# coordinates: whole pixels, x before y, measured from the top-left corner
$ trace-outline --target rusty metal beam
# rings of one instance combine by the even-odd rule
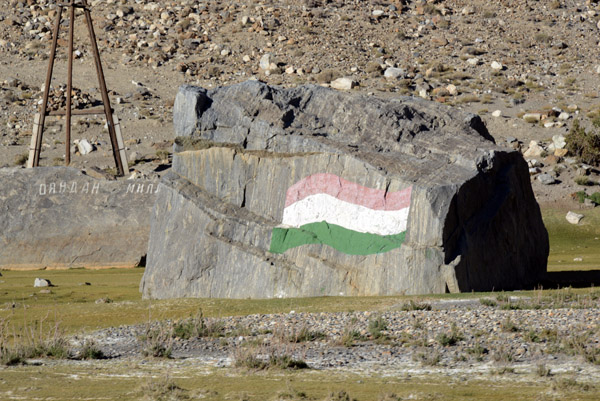
[[[100,89],[108,127],[112,148],[113,154],[117,167],[118,175],[123,176],[124,174],[124,167],[118,150],[118,146],[112,114],[112,111],[106,85],[95,34],[90,11],[86,1],[87,0],[82,0],[82,4],[86,7],[83,8],[87,24],[94,57],[96,66]]]
[[[64,6],[60,5],[58,11],[53,32],[53,38],[45,84],[43,99],[39,109],[40,119],[37,132],[32,135],[36,135],[36,139],[32,166],[35,167],[39,166],[39,161],[40,157],[43,133],[50,88],[54,65],[57,45],[60,28],[60,22],[62,17],[63,7]]]

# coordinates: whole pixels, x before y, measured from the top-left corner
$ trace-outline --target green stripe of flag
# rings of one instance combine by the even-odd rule
[[[321,244],[328,245],[345,254],[358,255],[367,255],[387,252],[393,249],[400,247],[404,240],[406,231],[398,234],[383,236],[375,234],[359,232],[347,229],[343,227],[325,222],[318,222],[304,225],[299,228],[287,228],[275,227],[272,232],[270,252],[275,253],[284,253],[286,250],[307,244]]]

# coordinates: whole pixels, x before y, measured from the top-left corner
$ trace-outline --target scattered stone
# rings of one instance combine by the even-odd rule
[[[478,58],[469,58],[468,60],[467,58],[467,63],[473,66],[475,66],[479,65],[480,61]]]
[[[549,165],[553,165],[557,164],[560,160],[560,157],[557,156],[553,154],[552,154],[550,155],[549,155],[544,158],[544,162]]]
[[[271,53],[265,53],[260,59],[259,63],[259,67],[264,71],[271,71],[277,69],[277,64],[273,62]]]
[[[343,77],[335,80],[330,83],[330,86],[335,89],[342,90],[349,90],[355,87],[358,84],[351,78],[347,77]]]
[[[566,219],[569,223],[574,224],[579,224],[579,223],[584,217],[584,215],[575,213],[576,212],[569,211],[566,216]]]
[[[558,117],[559,120],[563,120],[563,121],[567,120],[572,117],[571,116],[569,113],[565,112],[561,112]]]
[[[47,287],[52,286],[52,284],[49,280],[41,278],[35,278],[34,283],[34,287]]]
[[[390,67],[386,69],[384,73],[384,77],[390,79],[399,79],[404,78],[406,73],[404,69],[400,68],[392,67]]]
[[[461,14],[464,15],[472,15],[476,13],[475,7],[471,6],[466,6],[462,9]]]
[[[492,112],[492,116],[497,118],[502,116],[502,111],[500,110],[494,110],[496,111]]]
[[[540,157],[544,149],[539,145],[537,141],[531,141],[528,148],[523,155],[523,156],[527,158],[531,158]]]
[[[568,150],[566,149],[555,149],[554,154],[555,156],[563,158],[564,157],[568,154]],[[568,164],[572,164],[574,163],[570,163]]]
[[[529,170],[529,175],[532,176],[540,173],[542,171],[537,167],[530,167]]]
[[[565,148],[566,144],[566,140],[563,134],[557,134],[552,137],[553,144],[555,149],[561,149]]]
[[[451,96],[455,96],[458,95],[458,90],[455,84],[450,84],[446,86],[446,89]]]
[[[498,71],[501,70],[503,70],[504,66],[500,63],[496,61],[493,61],[491,64],[491,68]]]
[[[546,185],[551,185],[556,183],[557,182],[555,178],[551,175],[547,173],[543,173],[538,176],[537,179],[541,184]]]
[[[77,139],[73,141],[77,147],[79,152],[81,155],[85,155],[90,153],[95,150],[95,147],[91,144],[85,139],[77,140]]]

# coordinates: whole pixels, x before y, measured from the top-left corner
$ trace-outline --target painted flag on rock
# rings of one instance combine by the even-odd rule
[[[274,253],[282,253],[289,249],[308,244],[324,244],[332,247],[343,253],[355,255],[365,255],[385,252],[400,247],[405,237],[410,206],[412,186],[400,191],[393,192],[365,187],[332,174],[322,173],[312,175],[301,180],[288,189],[281,225],[273,229],[271,240],[270,251]]]

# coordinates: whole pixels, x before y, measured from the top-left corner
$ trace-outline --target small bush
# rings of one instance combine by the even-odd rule
[[[517,332],[520,330],[512,320],[508,317],[502,322],[501,327],[504,332]]]
[[[473,355],[479,361],[483,360],[483,355],[487,354],[488,350],[480,344],[478,342],[475,346],[466,350],[469,354]]]
[[[576,199],[577,199],[579,203],[584,203],[584,202],[587,197],[587,193],[586,195],[585,191],[579,191],[571,195]]]
[[[354,345],[355,341],[362,341],[365,339],[363,335],[357,330],[353,328],[346,328],[340,339],[339,344],[347,347],[351,347]]]
[[[567,150],[572,154],[579,158],[583,162],[592,165],[600,165],[600,135],[593,132],[587,132],[585,128],[581,127],[579,121],[575,120],[569,134],[565,137]]]
[[[164,161],[168,161],[169,159],[169,152],[166,150],[159,150],[157,151],[156,152],[156,156],[159,160]]]
[[[463,335],[459,332],[457,326],[453,324],[450,333],[442,333],[437,336],[437,340],[439,344],[445,347],[454,345],[460,341],[464,339]]]
[[[28,160],[28,154],[24,153],[26,154],[21,154],[16,156],[15,159],[15,165],[20,166],[25,165]]]
[[[302,360],[296,359],[284,350],[268,347],[254,347],[250,348],[237,348],[234,354],[235,366],[255,370],[273,369],[292,370],[305,369],[309,368],[308,364]]]
[[[529,330],[526,334],[525,332],[524,338],[526,341],[536,343],[542,341],[540,337],[536,331],[534,330]]]
[[[60,328],[58,323],[51,325],[46,329],[44,325],[46,318],[27,324],[20,332],[16,332],[13,328],[13,333],[9,336],[8,329],[8,321],[0,320],[0,363],[7,366],[11,365],[22,364],[28,359],[35,358],[46,358],[65,359],[71,357],[71,350],[68,341]]]
[[[163,401],[171,400],[176,401],[189,399],[185,390],[175,384],[176,383],[167,375],[165,376],[160,376],[156,378],[150,378],[145,384],[141,386],[141,391],[144,400],[165,400]]]
[[[491,299],[487,298],[482,298],[479,300],[482,305],[491,307],[495,307],[497,306],[497,302]]]
[[[407,303],[404,303],[400,308],[401,310],[406,311],[424,310],[428,311],[432,309],[431,305],[426,303],[421,303],[411,300]]]
[[[140,336],[139,340],[142,342],[142,349],[141,351],[143,356],[149,356],[157,358],[170,358],[172,353],[172,346],[173,342],[172,337],[172,327],[162,327],[152,328],[148,327],[144,335]]]
[[[173,337],[184,339],[198,338],[203,337],[224,337],[224,323],[218,320],[208,321],[203,316],[202,310],[200,310],[195,316],[176,322],[173,327],[172,333]]]
[[[318,331],[312,331],[305,326],[303,326],[298,330],[292,330],[291,334],[283,333],[280,337],[280,339],[286,342],[294,343],[309,342],[318,340],[326,338],[326,334],[322,332]]]
[[[577,176],[575,179],[575,183],[578,185],[585,186],[589,186],[595,184],[586,176]]]
[[[98,347],[96,343],[92,340],[86,340],[84,343],[82,348],[79,354],[79,358],[87,360],[90,359],[102,359],[105,357],[102,351]]]
[[[388,326],[388,322],[381,316],[377,316],[377,317],[369,321],[369,327],[368,325],[369,332],[373,339],[380,339],[386,337],[383,331],[387,330]]]
[[[551,374],[551,369],[546,366],[545,364],[541,363],[542,364],[538,364],[536,368],[536,374],[540,377],[549,377]]]
[[[253,370],[261,370],[267,368],[267,364],[264,360],[260,358],[257,352],[251,349],[242,348],[238,348],[234,353],[235,366]]]
[[[327,398],[323,401],[358,401],[354,398],[351,398],[346,392],[342,390],[342,391],[335,393],[337,392],[331,392]]]
[[[435,366],[439,364],[441,360],[441,356],[439,352],[437,351],[434,351],[430,352],[421,352],[416,354],[413,358],[415,361],[419,361],[422,365],[427,366]]]
[[[286,354],[280,355],[272,354],[269,358],[269,367],[272,367],[280,369],[293,369],[291,370],[305,369],[309,368],[308,364],[302,360],[295,359],[291,356]]]
[[[492,355],[493,360],[498,363],[502,363],[506,364],[512,362],[514,359],[514,353],[508,347],[500,346]]]
[[[340,72],[336,70],[332,69],[327,69],[317,74],[316,78],[319,83],[329,83],[342,76]]]

